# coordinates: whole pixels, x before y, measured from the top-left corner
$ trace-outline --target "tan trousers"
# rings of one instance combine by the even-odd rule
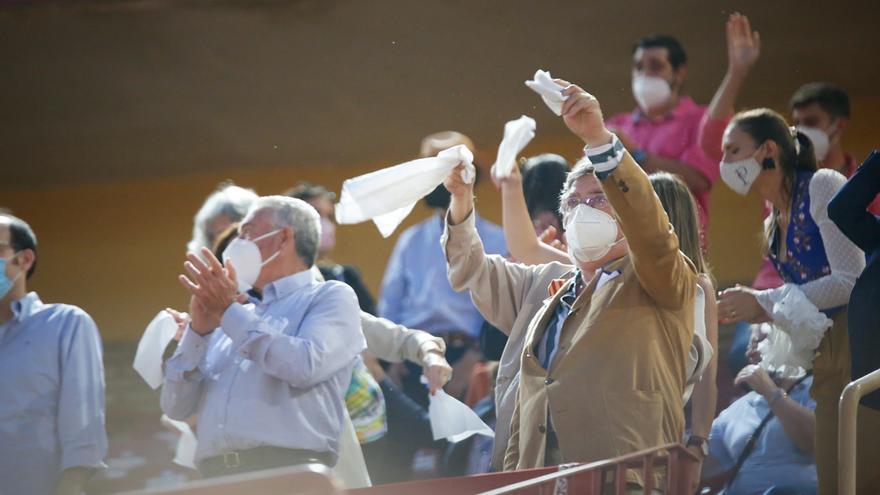
[[[818,475],[819,495],[831,495],[837,493],[838,474],[838,424],[839,398],[844,388],[850,382],[851,370],[846,308],[833,318],[835,324],[826,334],[821,343],[813,363],[814,374],[811,395],[816,402],[816,426],[815,455]],[[880,472],[877,468],[877,462],[880,457],[880,412],[861,406],[858,413],[857,450],[857,493],[875,495],[880,493]]]

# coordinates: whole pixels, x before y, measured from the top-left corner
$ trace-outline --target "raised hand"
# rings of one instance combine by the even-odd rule
[[[565,123],[571,132],[582,139],[588,146],[595,147],[611,142],[611,134],[604,125],[604,120],[598,100],[578,86],[556,78],[555,82],[563,88],[562,94],[568,97],[562,106],[562,116]]]
[[[192,296],[190,304],[190,312],[192,319],[191,328],[198,333],[203,335],[209,333],[218,326],[223,313],[238,298],[236,277],[233,265],[229,262],[225,268],[208,248],[203,248],[202,254],[207,263],[193,253],[188,253],[184,267],[192,279],[184,275],[179,275],[179,281]]]
[[[728,55],[728,66],[730,71],[742,74],[747,73],[759,58],[761,45],[759,32],[751,30],[750,24],[748,18],[744,15],[737,13],[733,13],[729,18],[726,25],[726,32]]]

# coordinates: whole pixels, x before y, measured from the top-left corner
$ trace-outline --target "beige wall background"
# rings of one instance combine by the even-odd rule
[[[94,316],[106,340],[136,340],[153,315],[166,306],[185,307],[186,297],[177,282],[194,212],[218,183],[229,178],[262,194],[277,193],[304,179],[339,191],[343,179],[414,157],[420,136],[443,129],[459,129],[474,136],[485,163],[492,163],[504,122],[525,112],[538,120],[538,138],[524,151],[526,155],[552,151],[576,159],[580,146],[522,82],[540,66],[568,76],[596,92],[608,113],[630,110],[628,60],[631,41],[638,35],[660,30],[680,36],[691,58],[688,91],[701,103],[707,103],[725,69],[723,24],[727,11],[708,1],[665,2],[563,1],[551,6],[543,2],[313,1],[144,1],[21,2],[0,9],[0,29],[8,42],[0,44],[4,72],[0,89],[0,203],[31,223],[40,240],[40,267],[31,285],[46,301],[78,304]],[[784,112],[788,96],[800,83],[820,79],[836,81],[852,92],[854,116],[844,144],[859,160],[880,143],[880,101],[874,84],[880,77],[873,40],[872,2],[848,2],[833,9],[785,0],[770,4],[754,1],[738,3],[762,33],[765,53],[741,98],[741,106],[770,106]],[[738,198],[719,182],[712,195],[711,261],[721,286],[750,281],[759,263],[760,202],[754,197]],[[396,238],[383,239],[372,224],[340,227],[334,260],[358,266],[375,293]],[[500,222],[500,199],[487,179],[478,190],[478,209],[488,219]],[[427,217],[428,211],[417,208],[401,229]]]

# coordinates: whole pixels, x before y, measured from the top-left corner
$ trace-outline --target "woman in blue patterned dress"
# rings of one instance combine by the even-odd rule
[[[769,109],[756,109],[735,115],[725,132],[720,175],[727,185],[743,196],[752,190],[774,207],[765,224],[765,250],[786,283],[782,287],[760,291],[738,285],[721,293],[718,310],[721,322],[772,323],[765,346],[774,347],[770,353],[787,353],[785,362],[800,365],[783,369],[770,370],[791,375],[812,368],[814,375],[811,394],[816,402],[816,457],[820,495],[837,492],[837,442],[838,402],[841,391],[850,380],[850,357],[848,343],[846,305],[857,277],[865,265],[864,254],[828,219],[827,204],[845,182],[845,177],[833,170],[817,170],[812,144],[807,137],[791,128],[779,114]],[[859,470],[860,493],[880,493],[880,473],[866,467]],[[878,459],[878,442],[865,442],[860,435],[860,462]],[[875,432],[880,422],[875,415],[860,411],[860,421]]]

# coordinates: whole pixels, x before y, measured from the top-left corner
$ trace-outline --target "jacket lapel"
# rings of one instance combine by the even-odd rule
[[[547,324],[554,313],[563,295],[567,293],[574,281],[573,273],[570,273],[566,282],[554,295],[544,300],[542,307],[534,316],[531,323],[525,347],[525,354],[534,359],[537,363],[537,357],[533,355],[535,347],[543,337],[546,331]]]

